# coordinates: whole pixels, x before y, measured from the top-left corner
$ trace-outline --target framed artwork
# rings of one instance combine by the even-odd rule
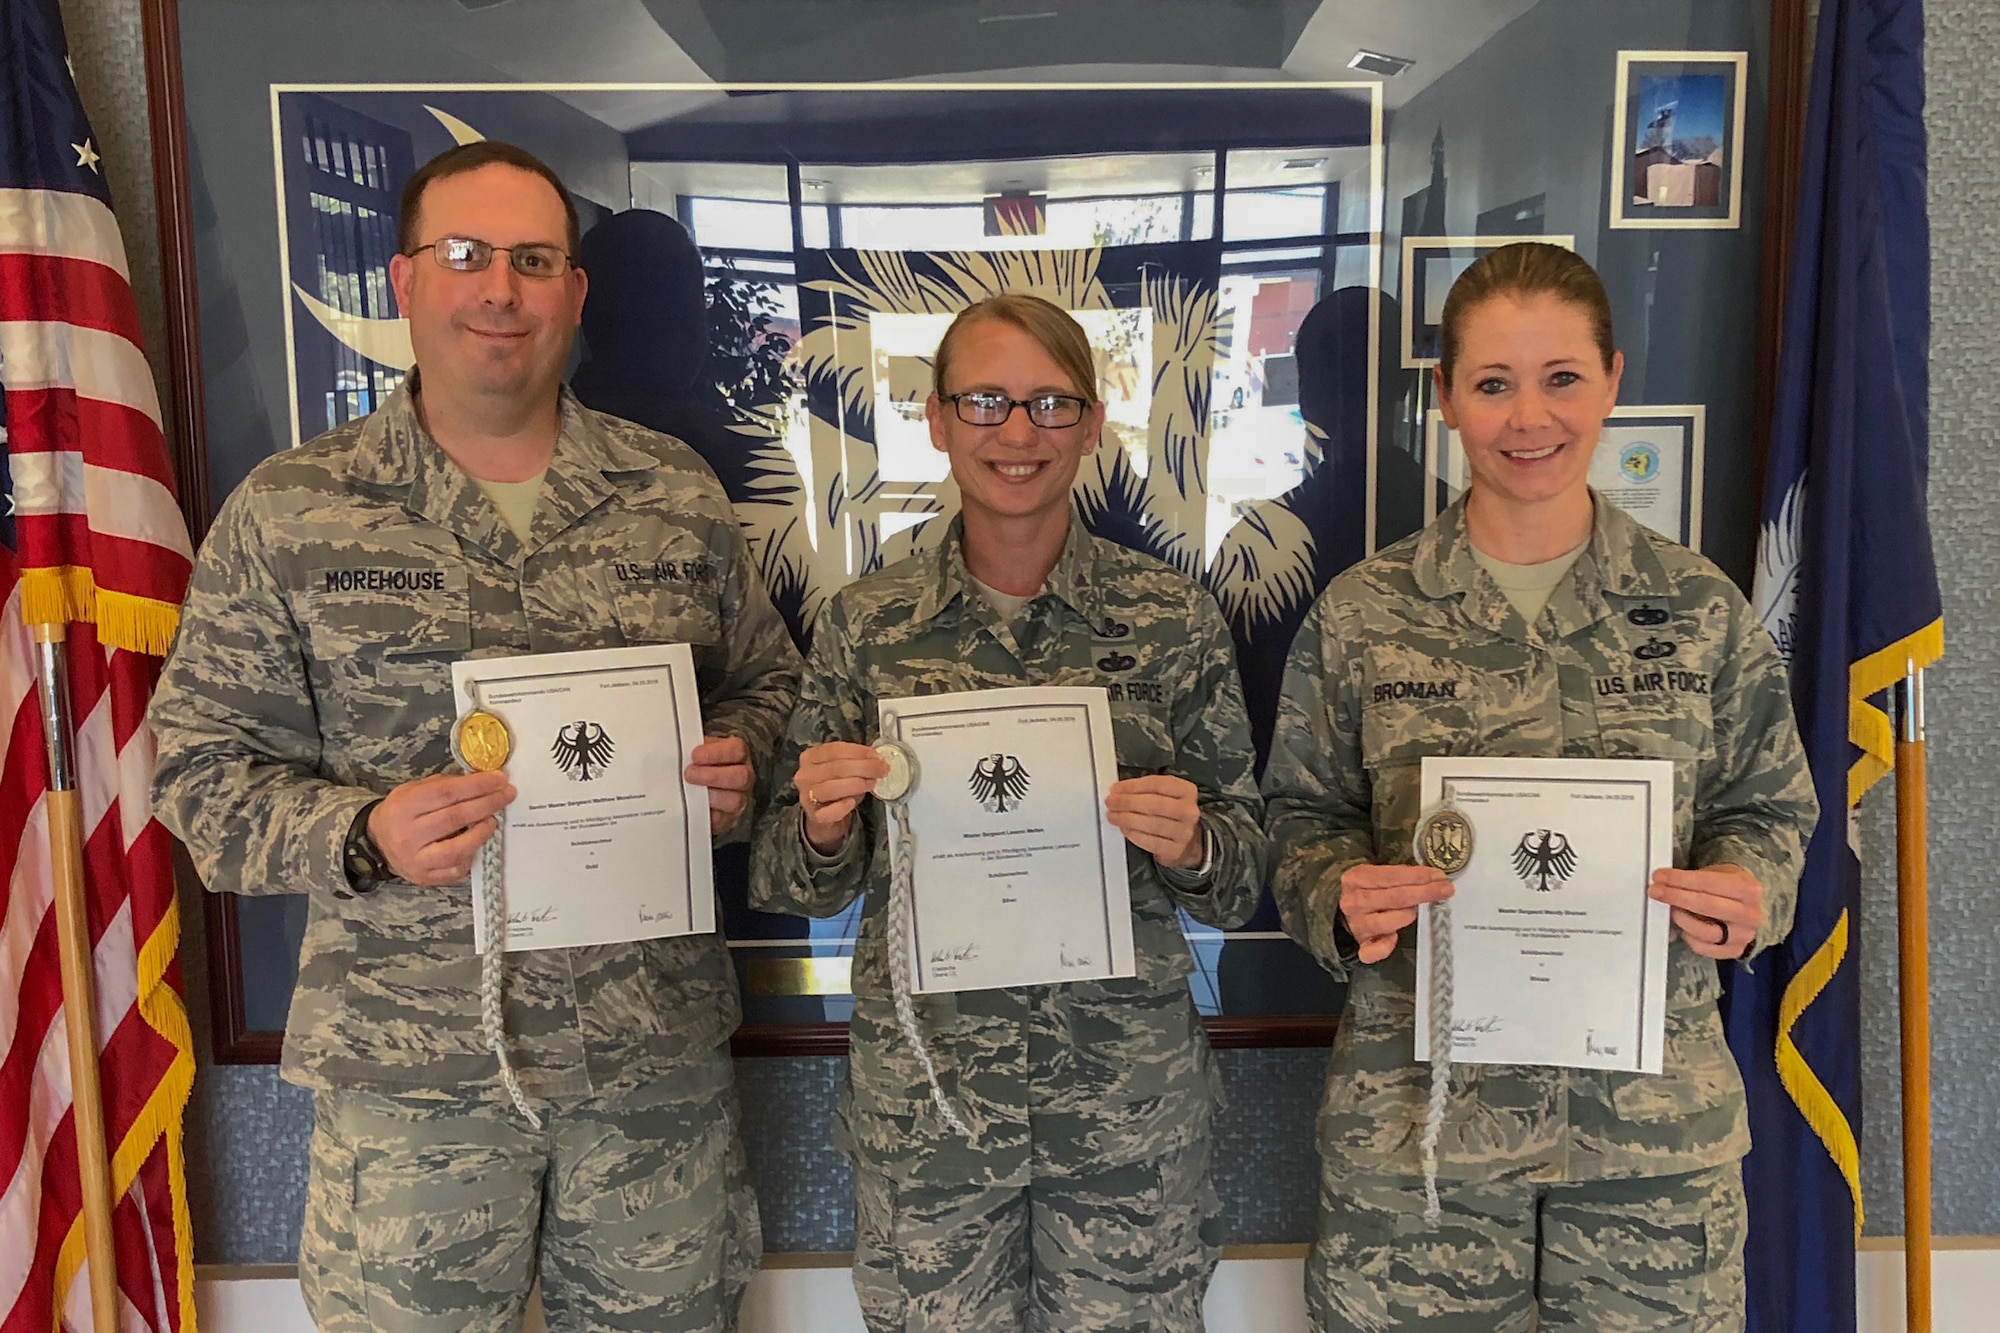
[[[1404,236],[1402,246],[1402,328],[1401,347],[1402,365],[1413,370],[1438,365],[1441,353],[1439,339],[1445,298],[1456,279],[1485,251],[1514,243],[1539,242],[1575,250],[1574,235],[1499,234],[1478,236]],[[1503,216],[1521,211],[1518,205],[1503,210]]]
[[[1611,227],[1618,228],[1732,229],[1741,225],[1749,52],[1621,51],[1618,55],[1612,146]]]
[[[1459,268],[1481,249],[1526,237],[1560,238],[1604,273],[1628,359],[1628,394],[1679,404],[1629,424],[1654,431],[1660,497],[1676,486],[1683,528],[1747,572],[1754,538],[1759,320],[1772,259],[1763,201],[1789,179],[1765,149],[1766,115],[1731,122],[1740,226],[1650,250],[1617,228],[1602,148],[1622,110],[1620,46],[1707,44],[1739,70],[1734,97],[1804,30],[1797,3],[1719,7],[1678,0],[1451,0],[1423,18],[1397,11],[1369,41],[1417,53],[1401,74],[1350,70],[1357,35],[1334,4],[1281,20],[1278,2],[1190,8],[1183,23],[1160,25],[1134,0],[990,22],[972,5],[929,6],[921,19],[857,0],[773,0],[764,6],[619,4],[147,0],[181,482],[194,532],[260,459],[377,408],[410,368],[411,348],[386,280],[399,188],[420,163],[456,143],[504,138],[547,160],[577,196],[592,294],[570,384],[587,403],[679,435],[702,452],[729,494],[774,600],[801,642],[825,598],[847,582],[935,542],[957,498],[921,423],[933,347],[955,311],[991,292],[1036,291],[1072,311],[1090,334],[1109,411],[1105,444],[1078,480],[1076,510],[1091,530],[1173,562],[1212,591],[1232,627],[1259,754],[1267,749],[1286,650],[1315,597],[1337,571],[1416,530],[1436,509],[1450,445],[1432,429],[1435,309]],[[750,911],[742,849],[720,850],[715,875],[747,1011],[739,1051],[769,1053],[842,1050],[856,913],[814,921]],[[1241,931],[1186,925],[1194,996],[1218,1045],[1329,1041],[1340,988],[1289,939],[1269,901]],[[305,911],[299,897],[206,898],[219,1059],[276,1059]],[[1702,462],[1706,419],[1729,446]],[[1791,116],[1790,74],[1770,105]],[[1530,96],[1520,74],[1549,67]]]

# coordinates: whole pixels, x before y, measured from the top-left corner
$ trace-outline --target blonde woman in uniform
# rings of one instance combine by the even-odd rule
[[[1036,297],[1005,294],[959,314],[938,348],[928,413],[933,443],[948,456],[963,503],[940,545],[843,588],[819,618],[803,693],[775,771],[792,774],[760,829],[751,892],[757,905],[828,916],[861,897],[865,903],[854,962],[849,1084],[840,1104],[840,1144],[853,1161],[858,1217],[854,1277],[863,1312],[874,1333],[1089,1333],[1092,1329],[1195,1333],[1218,1252],[1218,1209],[1208,1170],[1216,1076],[1187,982],[1192,963],[1176,909],[1216,926],[1241,923],[1261,892],[1265,854],[1248,728],[1228,630],[1209,594],[1170,566],[1090,534],[1070,495],[1082,459],[1097,446],[1104,414],[1088,339],[1068,313]],[[871,747],[883,698],[1032,685],[1104,686],[1109,696],[1120,779],[1107,790],[1106,816],[1126,838],[1136,977],[917,996],[905,1022],[890,954],[903,943],[888,927],[888,820],[873,790],[888,768]]]
[[[1779,656],[1739,591],[1710,561],[1642,527],[1588,488],[1587,471],[1622,375],[1603,284],[1582,258],[1550,244],[1520,243],[1486,253],[1451,288],[1435,380],[1447,423],[1459,434],[1471,478],[1467,494],[1423,531],[1345,572],[1327,588],[1292,647],[1266,782],[1277,898],[1289,932],[1350,985],[1318,1123],[1323,1167],[1318,1236],[1306,1269],[1308,1306],[1318,1332],[1506,1333],[1527,1328],[1732,1333],[1744,1323],[1742,1158],[1749,1146],[1744,1092],[1718,1016],[1719,965],[1748,958],[1785,936],[1816,807]],[[1672,908],[1666,1046],[1660,1075],[1535,1066],[1453,1066],[1443,1104],[1432,1106],[1430,1066],[1414,1059],[1415,923],[1420,905],[1449,901],[1454,887],[1441,871],[1411,863],[1423,756],[1667,758],[1675,764],[1674,866],[1656,871],[1647,892]]]

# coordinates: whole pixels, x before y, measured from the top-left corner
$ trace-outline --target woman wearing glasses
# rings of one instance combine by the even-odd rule
[[[1739,1161],[1749,1147],[1744,1090],[1718,1018],[1719,964],[1750,957],[1784,937],[1816,805],[1776,648],[1735,586],[1711,562],[1642,527],[1591,491],[1586,476],[1623,369],[1604,287],[1584,259],[1551,244],[1519,243],[1488,252],[1455,282],[1445,304],[1437,389],[1472,476],[1468,493],[1427,528],[1334,579],[1314,608],[1291,650],[1266,780],[1275,855],[1274,892],[1289,931],[1350,985],[1318,1123],[1323,1169],[1318,1241],[1307,1262],[1306,1297],[1318,1333],[1500,1333],[1539,1328],[1727,1333],[1743,1328],[1745,1207]],[[1669,759],[1675,768],[1672,867],[1655,869],[1647,893],[1671,907],[1663,1072],[1438,1062],[1448,1084],[1413,1058],[1417,907],[1454,896],[1441,870],[1411,864],[1424,756],[1466,756]],[[1459,931],[1457,960],[1505,945]]]
[[[751,891],[755,905],[825,917],[866,898],[854,965],[849,1087],[842,1100],[840,1142],[854,1163],[858,1207],[854,1283],[875,1333],[986,1330],[1196,1330],[1218,1251],[1208,1143],[1218,1084],[1186,980],[1192,966],[1175,908],[1218,927],[1247,920],[1262,886],[1263,850],[1249,736],[1229,633],[1209,595],[1171,567],[1090,535],[1072,509],[1071,484],[1104,428],[1092,355],[1084,331],[1062,310],[1033,296],[985,299],[958,315],[938,348],[927,413],[934,446],[947,455],[963,504],[936,551],[914,556],[843,589],[820,615],[802,696],[774,773],[794,773],[759,830]],[[899,1023],[884,918],[890,883],[885,809],[871,794],[888,767],[873,749],[880,698],[988,688],[1054,684],[1109,686],[1119,770],[1105,812],[1127,839],[1136,978],[919,996],[911,1025]]]

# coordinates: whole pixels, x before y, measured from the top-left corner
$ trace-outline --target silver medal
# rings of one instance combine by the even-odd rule
[[[916,761],[913,752],[901,742],[886,738],[877,741],[873,747],[876,753],[888,766],[888,772],[875,783],[874,792],[878,799],[891,802],[901,800],[913,788],[916,778]]]

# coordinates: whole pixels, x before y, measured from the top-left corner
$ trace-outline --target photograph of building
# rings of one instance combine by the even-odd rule
[[[1725,124],[1726,76],[1721,74],[1678,74],[1641,77],[1638,82],[1638,118],[1630,178],[1633,203],[1670,208],[1709,207],[1720,206],[1727,151]]]

